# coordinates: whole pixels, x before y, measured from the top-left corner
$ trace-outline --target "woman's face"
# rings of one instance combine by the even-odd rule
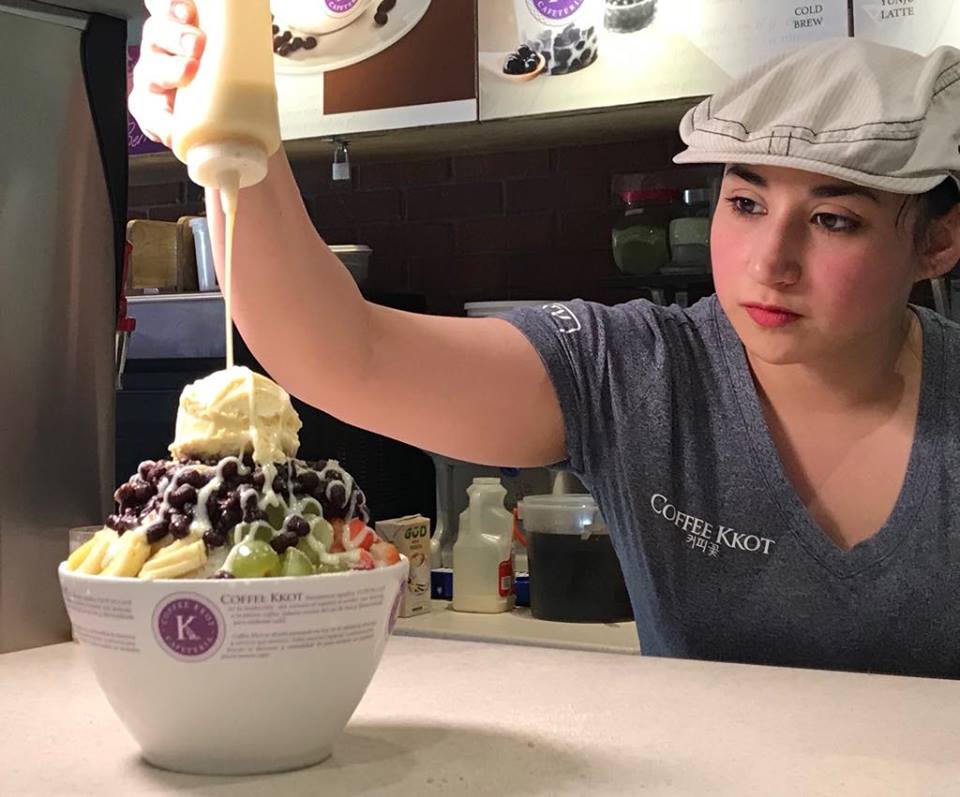
[[[903,322],[906,303],[918,273],[913,241],[912,207],[897,224],[904,196],[863,188],[830,177],[782,167],[728,165],[725,171],[718,206],[712,223],[711,242],[714,279],[719,301],[749,353],[771,364],[810,363],[845,352],[855,354],[871,336],[888,335]]]

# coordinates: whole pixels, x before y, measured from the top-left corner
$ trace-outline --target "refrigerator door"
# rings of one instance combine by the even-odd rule
[[[126,195],[124,22],[29,3],[0,0],[0,189],[0,471],[0,653],[70,639],[56,572],[57,564],[67,556],[68,528],[101,522],[109,508],[113,483],[114,397],[114,333],[116,314],[116,274]]]

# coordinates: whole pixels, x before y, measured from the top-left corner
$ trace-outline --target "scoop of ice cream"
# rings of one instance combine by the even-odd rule
[[[298,433],[302,425],[287,393],[273,381],[244,367],[234,367],[216,372],[185,387],[180,398],[174,442],[169,446],[172,456],[178,459],[214,459],[251,452],[255,462],[260,464],[283,461],[296,455],[299,445]]]

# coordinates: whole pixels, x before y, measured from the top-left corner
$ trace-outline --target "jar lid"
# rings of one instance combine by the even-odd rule
[[[554,303],[561,300],[541,299],[524,299],[522,300],[508,300],[488,301],[468,302],[464,304],[464,309],[468,317],[479,317],[502,316],[515,309],[526,306],[540,306]]]
[[[674,189],[668,189],[660,188],[658,189],[648,189],[642,190],[636,189],[626,190],[621,193],[621,197],[624,202],[633,203],[665,203],[676,201],[680,196],[680,192]]]
[[[548,494],[527,496],[517,503],[518,514],[525,530],[529,532],[571,535],[578,535],[585,539],[593,535],[609,534],[594,498],[590,495],[585,493],[556,495]]]
[[[688,205],[705,204],[709,204],[711,197],[711,190],[703,188],[698,188],[694,189],[685,189],[682,195],[684,203]]]

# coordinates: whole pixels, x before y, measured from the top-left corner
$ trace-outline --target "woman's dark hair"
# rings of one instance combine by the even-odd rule
[[[938,219],[943,217],[955,206],[960,202],[960,189],[954,179],[947,178],[932,189],[917,196],[917,210],[914,228],[914,237],[915,243],[918,248],[922,247],[931,224]]]

